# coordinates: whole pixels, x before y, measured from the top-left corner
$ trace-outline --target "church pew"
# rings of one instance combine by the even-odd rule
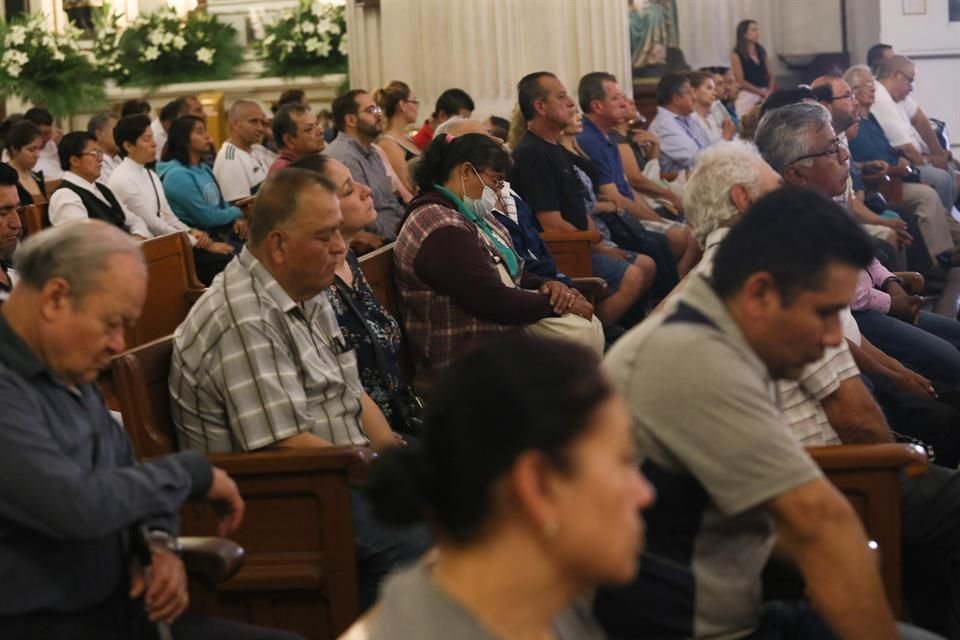
[[[587,277],[592,276],[591,255],[593,245],[600,241],[601,237],[598,231],[577,231],[573,232],[561,231],[544,231],[541,235],[560,272],[572,278]]]
[[[360,477],[373,454],[361,447],[333,447],[311,450],[269,450],[252,453],[211,454],[208,459],[233,477],[246,502],[245,522],[230,536],[246,550],[246,561],[237,574],[217,586],[215,605],[224,618],[287,629],[304,635],[308,640],[330,640],[345,630],[360,613],[350,500],[351,480]],[[172,336],[139,346],[113,359],[112,372],[124,423],[138,458],[148,458],[176,451],[178,447],[170,412],[170,399],[167,385],[172,351]],[[216,535],[216,517],[209,504],[186,504],[181,512],[182,534],[190,536]]]
[[[192,249],[185,232],[181,232],[158,237],[145,241],[141,245],[147,267],[148,276],[146,301],[139,321],[125,333],[127,348],[131,348],[173,333],[176,328],[185,318],[191,306],[206,289],[196,276]]]

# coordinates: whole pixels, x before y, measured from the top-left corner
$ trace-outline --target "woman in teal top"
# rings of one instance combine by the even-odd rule
[[[185,223],[191,227],[201,229],[219,241],[229,242],[238,252],[246,238],[247,226],[240,208],[225,201],[211,169],[201,160],[212,144],[203,118],[188,115],[177,118],[171,125],[168,140],[162,154],[162,161],[158,166],[158,174],[161,178],[165,194],[174,213]]]

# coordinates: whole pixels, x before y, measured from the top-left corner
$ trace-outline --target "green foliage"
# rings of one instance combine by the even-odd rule
[[[345,72],[347,65],[348,42],[347,38],[344,7],[307,0],[301,0],[296,8],[283,12],[275,21],[264,26],[264,38],[256,45],[266,67],[265,76],[323,75],[330,73]]]
[[[181,19],[172,8],[164,8],[152,13],[140,15],[117,39],[116,18],[110,23],[101,22],[103,30],[98,30],[96,40],[114,41],[117,52],[116,56],[102,59],[101,65],[107,65],[106,72],[120,84],[148,87],[155,87],[176,83],[225,79],[231,77],[236,66],[241,63],[243,54],[234,29],[208,14],[191,14],[185,19]]]
[[[0,21],[0,94],[13,95],[46,107],[56,118],[98,108],[105,102],[102,79],[93,63],[78,47],[79,30],[68,26],[62,34],[53,33],[47,27],[45,17],[39,14],[22,14],[7,22]]]

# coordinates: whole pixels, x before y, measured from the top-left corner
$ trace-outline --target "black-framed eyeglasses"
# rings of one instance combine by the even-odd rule
[[[838,96],[827,98],[826,101],[830,102],[842,100],[847,99],[854,99],[854,94],[851,92]]]
[[[835,137],[831,143],[830,147],[826,150],[818,153],[805,155],[788,162],[785,166],[791,165],[807,159],[814,159],[820,157],[824,157],[836,154],[839,154],[842,147],[839,137]]]
[[[486,170],[479,173],[494,181],[493,189],[499,194],[502,190],[505,185],[505,178],[501,177],[499,178],[495,176],[490,174]]]

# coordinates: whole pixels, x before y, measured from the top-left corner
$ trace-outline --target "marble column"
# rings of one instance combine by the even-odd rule
[[[557,73],[574,95],[579,78],[587,72],[602,70],[615,73],[629,93],[629,50],[626,2],[622,0],[382,0],[378,2],[347,0],[347,18],[350,47],[350,86],[372,90],[392,80],[403,80],[413,88],[421,102],[420,121],[430,115],[437,96],[447,88],[458,87],[468,92],[477,103],[476,115],[482,119],[493,113],[508,118],[516,100],[516,82],[527,73],[544,69]]]

